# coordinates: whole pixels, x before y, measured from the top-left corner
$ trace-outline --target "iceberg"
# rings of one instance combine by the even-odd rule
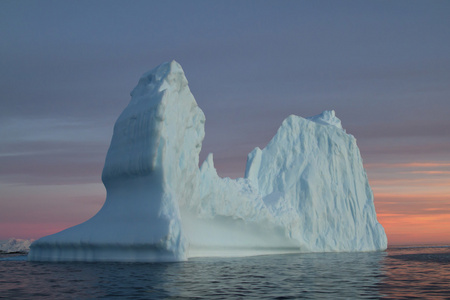
[[[10,239],[6,240],[0,241],[0,253],[28,253],[31,243],[35,240],[29,239],[8,238]]]
[[[205,116],[191,93],[182,68],[176,61],[161,65],[143,75],[131,93],[131,100],[116,122],[109,150],[106,156],[102,179],[107,192],[105,203],[97,214],[85,222],[34,242],[27,258],[32,261],[181,261],[200,256],[238,256],[281,253],[346,251],[374,251],[387,249],[387,239],[383,228],[377,221],[372,192],[362,162],[361,156],[354,137],[346,133],[334,111],[326,111],[319,115],[307,119],[292,115],[285,120],[274,137],[264,149],[256,148],[248,155],[245,178],[231,179],[218,176],[211,153],[199,168],[199,155],[204,135]]]

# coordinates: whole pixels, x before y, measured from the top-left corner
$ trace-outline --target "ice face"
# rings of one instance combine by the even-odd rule
[[[354,137],[345,133],[338,118],[336,118],[333,111],[326,111],[320,115],[307,119],[292,115],[285,120],[275,136],[263,151],[258,148],[249,154],[246,177],[258,187],[258,191],[266,206],[272,214],[278,216],[274,219],[285,229],[285,234],[299,242],[300,247],[308,251],[367,251],[387,248],[387,242],[383,227],[377,222],[373,201],[373,194],[369,185],[360,154]]]
[[[333,110],[308,119],[292,116],[286,119],[271,142],[262,150],[257,148],[248,155],[245,178],[231,179],[218,177],[211,153],[199,168],[199,154],[204,136],[205,117],[191,93],[181,66],[174,61],[161,65],[143,75],[135,89],[131,93],[131,100],[116,122],[112,139],[106,158],[102,178],[107,191],[107,198],[101,210],[88,221],[58,233],[42,238],[32,244],[28,259],[48,261],[178,261],[197,256],[220,256],[319,251],[369,251],[387,249],[387,240],[383,229],[376,219],[373,197],[354,137],[345,133]]]

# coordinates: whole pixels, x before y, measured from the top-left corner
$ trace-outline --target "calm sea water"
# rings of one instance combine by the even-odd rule
[[[408,298],[450,299],[450,247],[407,247],[389,249],[385,252],[359,253],[327,253],[278,255],[235,258],[199,258],[179,263],[47,263],[27,262],[25,255],[0,255],[0,298],[11,299],[90,299],[94,298],[147,299],[351,299],[404,299]]]

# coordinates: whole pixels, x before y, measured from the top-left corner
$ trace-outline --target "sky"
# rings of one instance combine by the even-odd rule
[[[162,63],[174,59],[182,65],[194,97],[206,116],[206,134],[200,158],[201,163],[211,151],[220,176],[243,177],[247,155],[256,146],[263,148],[271,139],[284,119],[292,114],[308,117],[333,108],[348,133],[356,137],[373,192],[379,222],[384,226],[390,244],[438,244],[450,242],[450,1],[186,1],[16,1],[2,0],[0,8],[0,238],[39,238],[85,221],[100,209],[105,199],[105,190],[101,182],[101,173],[115,121],[130,99],[129,94],[142,74]]]

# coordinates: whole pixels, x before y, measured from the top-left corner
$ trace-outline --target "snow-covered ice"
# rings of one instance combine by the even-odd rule
[[[38,240],[31,245],[29,260],[48,261],[179,261],[198,256],[237,256],[275,253],[341,251],[373,251],[386,249],[387,241],[383,227],[377,222],[372,193],[354,137],[346,133],[334,111],[326,111],[319,115],[306,119],[292,115],[285,120],[275,136],[264,149],[255,148],[248,156],[245,177],[234,180],[219,177],[215,168],[212,153],[199,167],[199,155],[204,134],[205,117],[190,91],[187,80],[180,65],[173,61],[161,65],[143,75],[131,95],[131,100],[116,122],[112,139],[106,158],[102,178],[107,191],[106,203],[97,214],[86,222]]]
[[[23,239],[11,238],[7,240],[0,241],[0,253],[11,253],[20,252],[25,253],[29,252],[30,247],[31,243],[35,240],[29,239]]]

